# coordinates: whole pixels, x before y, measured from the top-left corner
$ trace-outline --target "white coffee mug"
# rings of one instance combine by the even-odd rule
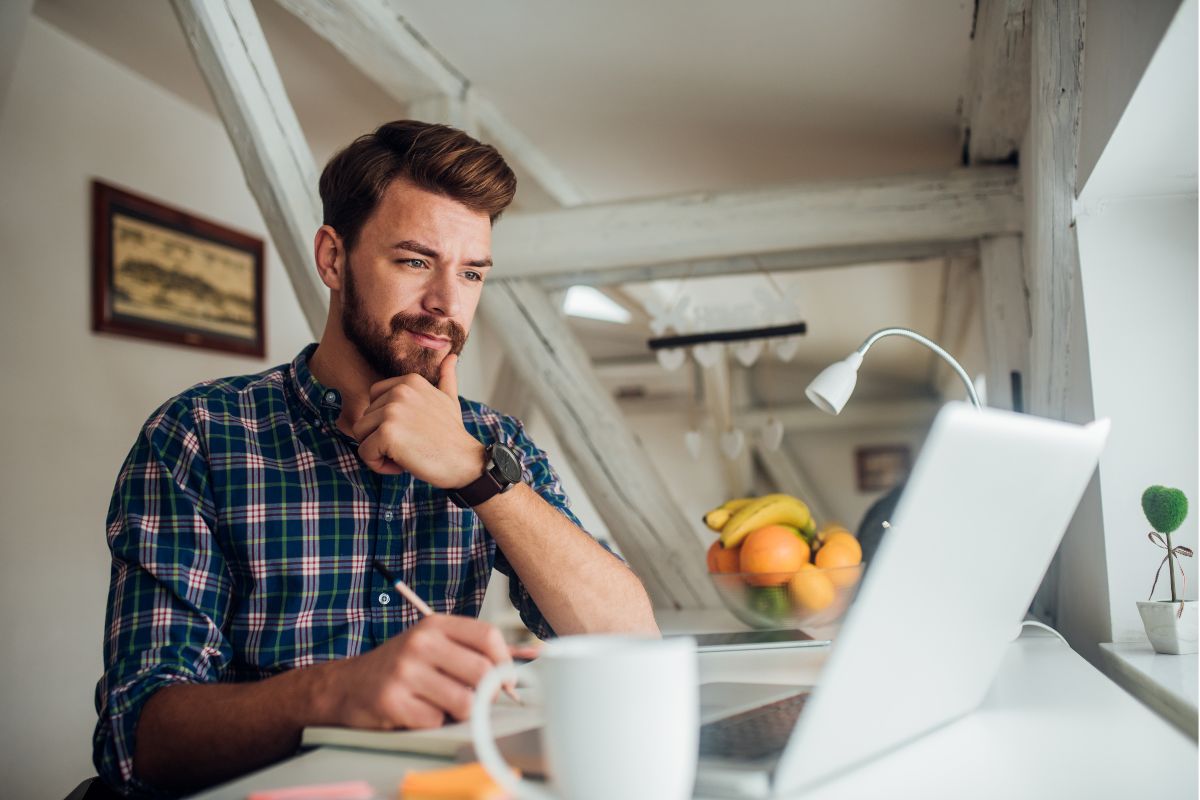
[[[491,700],[502,683],[518,679],[513,665],[499,665],[486,674],[476,689],[471,715],[472,732],[476,756],[496,782],[519,798],[586,800],[679,800],[692,795],[699,745],[697,661],[695,639],[684,637],[664,640],[611,635],[579,635],[550,640],[521,680],[538,687],[544,708],[542,747],[551,790],[514,776],[496,749],[489,717]]]

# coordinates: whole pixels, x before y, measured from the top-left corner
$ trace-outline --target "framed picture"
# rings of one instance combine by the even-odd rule
[[[856,447],[855,454],[857,473],[857,484],[859,492],[873,492],[889,490],[906,479],[911,469],[911,451],[907,444]]]
[[[93,330],[258,357],[265,357],[264,269],[262,240],[98,181],[93,181],[93,274],[92,278]]]

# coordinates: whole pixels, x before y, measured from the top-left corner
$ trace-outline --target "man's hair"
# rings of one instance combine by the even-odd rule
[[[409,120],[401,120],[383,124],[373,132],[361,136],[330,159],[318,183],[323,206],[323,221],[341,236],[348,251],[352,249],[363,226],[378,204],[385,190],[394,180],[403,179],[423,190],[443,195],[481,213],[487,213],[493,223],[511,202],[516,191],[516,177],[497,150],[452,127]]]

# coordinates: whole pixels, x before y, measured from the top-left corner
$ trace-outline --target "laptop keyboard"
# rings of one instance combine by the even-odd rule
[[[782,753],[809,694],[804,692],[736,715],[702,725],[700,732],[700,756],[716,756],[741,760],[753,760]]]

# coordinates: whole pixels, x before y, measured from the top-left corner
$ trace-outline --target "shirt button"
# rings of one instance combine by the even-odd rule
[[[329,404],[334,404],[337,400],[337,394],[333,391],[327,391],[324,396],[324,401]]]
[[[394,520],[394,513],[390,510],[384,511],[383,517],[384,521],[389,523]]]
[[[390,596],[387,592],[383,592],[379,594],[377,599],[380,605],[387,606],[390,602]]]

